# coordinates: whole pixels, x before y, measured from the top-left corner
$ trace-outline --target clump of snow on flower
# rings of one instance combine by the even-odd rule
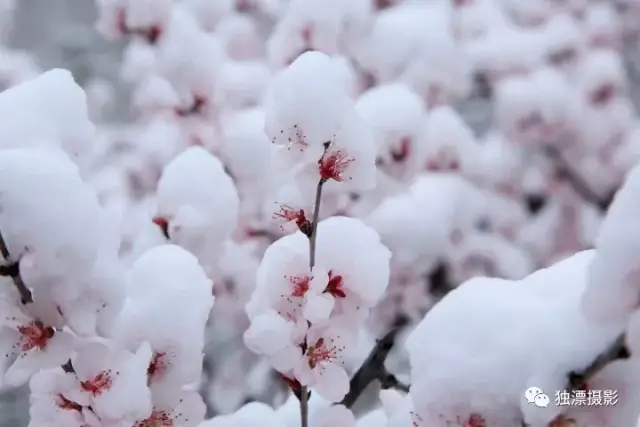
[[[305,191],[320,179],[342,182],[356,189],[369,189],[375,186],[375,144],[371,130],[354,109],[354,102],[347,93],[338,66],[325,54],[313,51],[303,54],[287,68],[274,77],[265,104],[265,133],[273,143],[283,147],[282,151],[300,170],[299,178]]]
[[[31,426],[196,426],[206,410],[221,414],[210,425],[257,424],[300,427],[299,401],[289,392],[311,387],[309,425],[408,426],[556,425],[562,422],[604,426],[637,424],[637,370],[633,359],[613,363],[589,380],[589,388],[618,390],[621,402],[614,408],[535,408],[522,402],[521,391],[529,385],[558,390],[621,333],[632,355],[638,344],[635,282],[633,204],[636,177],[634,172],[606,215],[609,200],[638,160],[637,117],[628,93],[628,45],[637,41],[639,8],[633,0],[621,3],[501,1],[405,2],[394,0],[245,0],[201,1],[100,0],[97,28],[105,37],[126,43],[119,77],[129,85],[131,113],[126,125],[109,122],[106,91],[91,78],[82,91],[66,70],[52,70],[41,74],[31,54],[0,46],[0,105],[5,120],[0,125],[0,232],[8,245],[0,294],[4,384],[17,385],[32,379]],[[413,373],[410,396],[386,390],[366,416],[337,405],[348,390],[349,379],[377,337],[399,325],[420,323],[407,344]],[[392,372],[405,370],[403,345],[396,345],[385,366]],[[8,32],[15,1],[0,4],[0,32]],[[275,406],[290,397],[279,409],[252,403],[233,413],[246,400],[264,400]]]
[[[550,267],[536,272],[520,281],[483,278],[471,279],[449,294],[429,312],[407,340],[407,349],[410,355],[413,381],[411,393],[417,425],[446,425],[457,420],[483,419],[485,423],[504,425],[515,422],[524,414],[525,423],[532,425],[545,426],[563,412],[563,407],[552,405],[542,410],[528,406],[522,391],[532,386],[547,390],[563,390],[568,383],[567,374],[589,364],[621,331],[620,325],[599,325],[586,319],[581,312],[580,297],[587,284],[590,263],[598,256],[593,250],[580,253]],[[628,396],[638,391],[634,380],[637,367],[633,361],[615,363],[595,375],[589,384],[614,384]],[[602,416],[613,417],[618,415],[603,410],[600,416],[596,410],[586,418]],[[502,324],[500,336],[494,333],[497,324]],[[624,404],[628,410],[634,399],[630,397]],[[564,319],[560,326],[556,319]],[[564,277],[573,277],[569,283]]]
[[[74,80],[70,72],[62,69],[54,69],[26,81],[3,92],[0,98],[0,109],[5,120],[0,128],[0,148],[35,147],[61,149],[78,165],[86,168],[91,160],[91,142],[95,134],[95,126],[89,121],[86,95]],[[64,102],[64,108],[60,107]]]
[[[380,243],[378,234],[359,220],[345,217],[333,217],[318,223],[314,266],[310,268],[308,238],[300,231],[280,239],[270,246],[265,253],[258,274],[256,289],[246,308],[252,323],[245,335],[245,343],[254,351],[269,356],[275,369],[285,375],[313,388],[326,399],[338,402],[348,391],[349,379],[343,365],[350,343],[358,335],[358,327],[383,294],[388,283],[390,251]]]
[[[171,240],[196,255],[202,264],[208,267],[211,258],[221,251],[221,244],[228,238],[236,223],[239,207],[239,201],[237,191],[231,178],[227,175],[221,162],[201,147],[191,147],[180,154],[165,168],[159,181],[157,193],[158,205],[154,220]]]

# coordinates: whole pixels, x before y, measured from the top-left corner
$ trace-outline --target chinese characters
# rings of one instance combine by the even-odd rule
[[[577,390],[570,392],[566,390],[557,391],[555,395],[555,404],[558,406],[615,406],[618,402],[618,392],[615,390]]]

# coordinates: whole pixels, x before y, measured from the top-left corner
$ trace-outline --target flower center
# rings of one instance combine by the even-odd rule
[[[344,278],[340,275],[334,275],[333,271],[329,271],[328,275],[329,281],[326,288],[324,292],[331,294],[335,298],[346,298],[346,294],[344,288]]]
[[[327,153],[319,162],[319,171],[322,179],[327,180],[332,179],[339,182],[343,182],[343,174],[347,168],[355,159],[342,150],[335,150]]]
[[[112,379],[110,370],[99,372],[92,380],[90,380],[81,382],[82,389],[88,392],[94,396],[94,397],[99,395],[108,390],[111,386],[113,381]]]
[[[22,351],[27,351],[36,348],[40,350],[44,350],[48,342],[53,336],[55,332],[53,328],[49,326],[45,326],[42,321],[36,320],[28,323],[17,328],[18,332],[21,334],[20,343]]]

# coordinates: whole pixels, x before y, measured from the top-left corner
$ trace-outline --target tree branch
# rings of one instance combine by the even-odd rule
[[[203,358],[202,367],[202,376],[205,378],[200,387],[200,392],[203,398],[205,404],[206,410],[205,414],[206,418],[211,418],[215,415],[215,411],[210,402],[211,389],[211,385],[214,375],[214,367],[212,362],[209,357],[205,354]]]
[[[568,378],[567,390],[572,391],[586,389],[588,381],[592,378],[610,363],[619,360],[629,359],[630,355],[625,343],[625,334],[621,333],[614,342],[609,345],[604,351],[597,355],[595,359],[586,367],[579,371],[573,371],[569,373]]]
[[[13,281],[14,284],[20,295],[21,303],[25,305],[33,302],[33,297],[31,292],[22,279],[20,275],[19,264],[17,261],[13,261],[3,236],[0,231],[0,253],[7,263],[8,264],[0,265],[0,276],[10,277]],[[61,368],[68,373],[76,373],[72,365],[72,361],[69,359],[65,364],[61,365]]]
[[[400,327],[393,329],[377,342],[364,362],[352,378],[350,382],[350,389],[348,393],[340,403],[348,408],[352,407],[370,383],[376,380],[380,381],[382,388],[393,388],[407,392],[409,391],[409,386],[402,383],[392,374],[388,372],[385,366],[385,362],[389,354],[395,343]]]
[[[446,262],[442,261],[436,265],[432,271],[425,276],[427,287],[430,294],[439,299],[443,298],[448,293],[455,288],[450,279],[449,269]]]
[[[576,192],[586,201],[596,206],[602,211],[606,211],[612,200],[612,197],[602,197],[594,192],[578,173],[574,171],[570,164],[565,160],[561,153],[556,147],[550,146],[545,146],[545,152],[547,155],[555,164],[558,176],[568,181]]]
[[[607,348],[597,355],[591,363],[583,369],[578,371],[571,371],[568,375],[568,380],[564,391],[572,392],[579,390],[586,390],[588,387],[588,382],[603,369],[611,363],[615,361],[628,359],[630,355],[625,343],[625,334],[621,333]],[[529,425],[522,419],[520,427],[529,427]]]
[[[385,377],[380,380],[382,389],[395,389],[401,391],[405,393],[409,393],[410,389],[410,385],[404,383],[398,380],[395,375],[391,374],[392,373],[387,372]]]
[[[564,391],[572,392],[578,390],[586,390],[588,387],[588,382],[597,374],[609,364],[614,361],[628,359],[630,354],[625,344],[625,334],[621,333],[607,348],[597,355],[593,361],[588,366],[581,370],[577,371],[573,371],[568,374],[568,380]],[[523,419],[520,423],[520,427],[531,427]]]
[[[315,265],[316,242],[317,228],[319,220],[319,212],[323,186],[326,181],[322,178],[318,183],[316,189],[315,202],[313,216],[311,222],[312,226],[311,231],[309,238],[309,259],[310,267],[312,270]]]
[[[61,365],[62,369],[67,373],[75,373],[75,369],[73,367],[71,359],[69,359],[65,364]]]
[[[321,178],[318,183],[316,188],[315,201],[313,216],[311,220],[311,228],[309,236],[309,262],[310,270],[312,271],[315,265],[316,243],[317,228],[319,219],[320,206],[323,186],[326,180]],[[300,402],[301,427],[308,427],[308,402],[310,393],[307,386],[302,386],[300,389],[300,394],[299,398]]]
[[[0,253],[7,263],[4,265],[0,266],[0,276],[10,277],[12,280],[20,296],[22,304],[28,304],[33,302],[32,294],[20,276],[19,265],[18,261],[11,260],[12,259],[2,233],[0,231]]]

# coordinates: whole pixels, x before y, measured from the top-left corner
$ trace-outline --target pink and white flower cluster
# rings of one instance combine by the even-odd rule
[[[0,105],[7,122],[0,126],[0,195],[1,201],[0,225],[3,274],[0,292],[0,343],[2,384],[16,386],[31,381],[30,426],[118,426],[197,425],[204,417],[205,406],[196,388],[200,379],[205,326],[213,305],[212,284],[195,257],[180,247],[166,244],[149,250],[129,268],[120,260],[118,231],[92,189],[82,180],[88,144],[94,136],[95,128],[88,118],[85,95],[67,70],[52,70],[0,94]],[[65,107],[60,109],[59,101],[64,99]]]
[[[163,0],[98,0],[98,29],[106,38],[126,40],[120,76],[130,90],[133,119],[125,125],[89,121],[89,107],[101,110],[105,93],[100,83],[81,90],[67,71],[53,70],[40,75],[27,55],[0,48],[0,81],[11,88],[0,94],[0,285],[0,386],[10,387],[30,382],[31,427],[194,427],[212,414],[202,427],[567,427],[635,427],[639,415],[637,247],[636,218],[640,123],[629,96],[625,51],[639,37],[640,2],[636,0]],[[581,388],[617,390],[620,401],[615,407],[536,408],[524,401],[523,390],[534,385],[549,393],[564,388],[611,344],[621,341],[625,350],[582,382]],[[352,375],[377,337],[399,324],[413,327],[404,343],[404,332],[370,381],[405,390],[393,374],[410,364],[411,392],[382,390],[366,413],[347,400],[362,391]],[[4,30],[15,1],[0,1],[0,31]],[[625,182],[607,213],[611,196]],[[478,128],[476,112],[488,129]]]
[[[615,198],[598,236],[595,248],[577,253],[545,269],[541,269],[519,281],[480,277],[469,280],[450,293],[432,309],[411,333],[406,343],[411,365],[412,388],[403,405],[396,408],[389,418],[389,427],[466,426],[512,426],[521,423],[536,427],[569,425],[602,427],[636,425],[640,398],[637,351],[637,285],[632,277],[637,269],[633,254],[636,243],[634,214],[638,205],[640,167],[636,166]],[[541,409],[527,402],[523,390],[532,387],[560,392],[568,389],[573,376],[591,365],[608,353],[607,362],[590,371],[581,389],[586,397],[592,391],[615,393],[615,405],[550,405]]]
[[[274,368],[282,374],[294,389],[309,386],[330,402],[338,402],[349,392],[349,377],[344,367],[346,355],[353,347],[365,319],[383,295],[388,284],[390,252],[381,242],[378,233],[359,220],[342,216],[335,216],[319,221],[323,186],[332,184],[368,188],[375,184],[374,142],[366,126],[358,116],[331,59],[320,52],[309,52],[302,55],[274,79],[266,112],[266,132],[291,166],[291,173],[300,179],[292,179],[284,186],[297,186],[300,194],[316,194],[313,216],[305,211],[304,205],[282,207],[281,217],[296,224],[299,230],[276,241],[266,249],[257,274],[256,288],[247,306],[251,325],[244,335],[245,342],[252,351],[268,356]]]

